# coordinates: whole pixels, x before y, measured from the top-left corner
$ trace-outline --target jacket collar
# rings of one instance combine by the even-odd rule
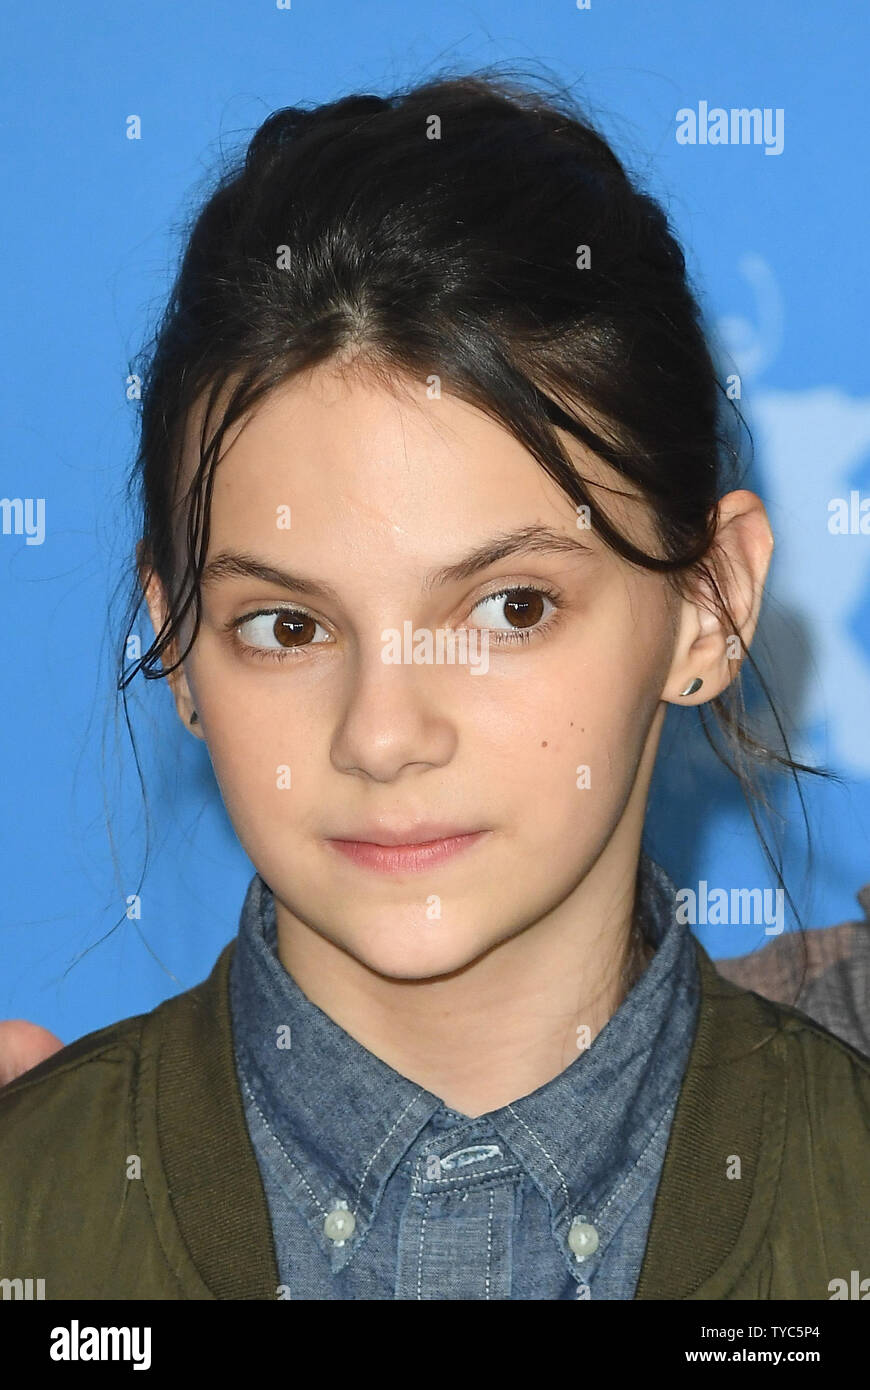
[[[781,1033],[784,1011],[756,994],[742,990],[720,976],[705,949],[695,940],[701,983],[701,1000],[698,1027],[676,1110],[636,1294],[637,1299],[717,1299],[725,1297],[734,1280],[750,1262],[767,1226],[784,1145],[787,1102],[787,1077]]]
[[[735,1250],[744,1223],[763,1234],[763,1216],[772,1201],[773,1162],[782,1151],[785,1120],[784,1083],[774,1074],[779,1050],[764,1046],[777,1032],[777,1011],[765,1001],[723,980],[700,943],[695,940],[700,982],[699,1015],[660,1182],[636,1299],[714,1298],[752,1254],[745,1241]],[[275,1300],[280,1281],[267,1203],[247,1128],[235,1069],[229,991],[230,966],[237,943],[235,937],[222,951],[209,977],[196,987],[161,1004],[145,1021],[137,1112],[144,1153],[155,1156],[150,1181],[167,1183],[151,1202],[164,1249],[186,1249],[205,1288],[217,1299]]]

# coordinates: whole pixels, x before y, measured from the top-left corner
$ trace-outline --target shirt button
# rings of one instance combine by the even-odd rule
[[[569,1246],[579,1261],[594,1253],[598,1249],[599,1239],[596,1228],[592,1225],[587,1223],[584,1217],[575,1217],[569,1230],[568,1237]]]
[[[344,1241],[352,1236],[356,1224],[354,1214],[345,1207],[340,1206],[326,1214],[323,1228],[325,1235],[337,1245],[342,1245]]]

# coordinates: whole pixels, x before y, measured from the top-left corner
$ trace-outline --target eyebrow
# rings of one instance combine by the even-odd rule
[[[496,563],[517,554],[535,553],[546,554],[590,554],[592,547],[576,538],[543,525],[532,525],[509,532],[500,533],[474,549],[457,561],[431,571],[424,578],[423,587],[424,593],[451,583],[461,582]],[[203,588],[224,578],[250,577],[313,597],[338,602],[340,598],[336,590],[331,586],[282,569],[243,552],[222,551],[205,566],[201,580]]]

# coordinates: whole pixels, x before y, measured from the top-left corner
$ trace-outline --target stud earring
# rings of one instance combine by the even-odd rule
[[[681,692],[681,696],[686,696],[694,694],[703,684],[702,678],[696,676],[687,688],[687,689]]]

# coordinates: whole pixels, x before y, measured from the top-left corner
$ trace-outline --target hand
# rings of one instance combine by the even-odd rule
[[[0,1088],[66,1046],[62,1041],[43,1027],[21,1020],[0,1021]]]

